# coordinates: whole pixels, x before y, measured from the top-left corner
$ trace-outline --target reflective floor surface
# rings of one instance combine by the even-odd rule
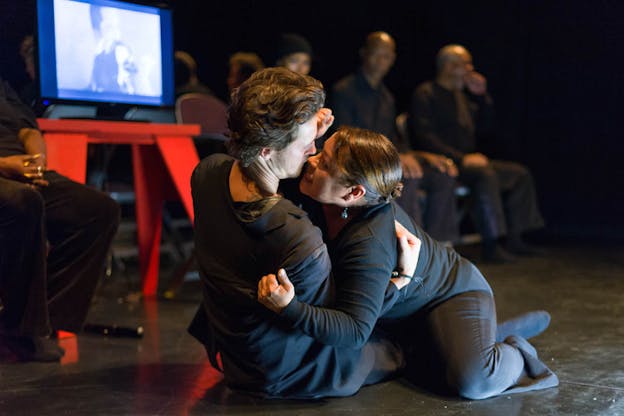
[[[514,264],[481,267],[494,289],[500,320],[531,309],[548,309],[552,315],[552,323],[547,332],[533,340],[542,358],[559,375],[560,387],[538,392],[503,396],[481,401],[470,401],[445,397],[408,385],[400,379],[365,388],[353,397],[304,402],[263,400],[231,391],[221,383],[221,375],[207,363],[203,349],[185,331],[193,315],[199,299],[198,282],[186,282],[174,300],[140,300],[128,295],[128,280],[137,280],[136,275],[121,277],[115,275],[103,284],[90,313],[89,322],[145,328],[142,339],[108,337],[94,334],[62,335],[59,342],[67,351],[62,363],[15,363],[5,357],[0,364],[0,415],[504,415],[624,415],[624,245],[574,244],[564,242],[550,245],[547,256],[525,259]]]

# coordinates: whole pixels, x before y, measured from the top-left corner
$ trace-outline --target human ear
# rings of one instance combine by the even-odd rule
[[[272,150],[271,148],[265,147],[263,148],[262,148],[260,152],[260,156],[264,159],[267,160],[271,158]]]
[[[355,201],[359,200],[364,197],[366,193],[366,189],[361,185],[355,185],[350,189],[349,193],[345,196],[346,201]]]

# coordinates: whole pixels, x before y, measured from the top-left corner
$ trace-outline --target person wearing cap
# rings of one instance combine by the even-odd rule
[[[311,68],[311,64],[313,52],[310,44],[305,38],[300,35],[292,33],[285,33],[287,34],[282,34],[278,43],[276,58],[276,66],[282,66],[302,75],[309,75]]]

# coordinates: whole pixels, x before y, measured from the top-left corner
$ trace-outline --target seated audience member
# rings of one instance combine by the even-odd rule
[[[401,157],[404,179],[404,192],[398,202],[432,237],[440,241],[455,241],[458,236],[458,223],[455,192],[457,169],[448,158],[431,153],[413,151],[417,148],[410,148],[409,144],[401,141],[396,129],[396,112],[394,96],[382,81],[394,64],[396,54],[395,40],[386,32],[373,32],[368,35],[360,51],[361,66],[357,72],[338,81],[333,87],[330,99],[331,107],[336,119],[335,126],[351,126],[363,128],[383,134],[391,140],[401,152]],[[426,206],[423,213],[421,207],[420,189],[426,191]]]
[[[252,52],[236,52],[229,58],[229,70],[227,80],[228,89],[230,93],[247,79],[255,72],[264,68],[264,65],[260,57],[256,54]]]
[[[333,284],[330,278],[330,260],[319,230],[313,226],[306,214],[277,192],[280,180],[298,176],[306,159],[316,152],[315,139],[326,131],[333,120],[330,110],[322,108],[326,92],[319,81],[283,68],[268,68],[255,73],[234,91],[229,111],[230,151],[237,159],[222,154],[206,157],[195,169],[191,181],[195,215],[195,250],[203,287],[203,302],[188,330],[204,345],[213,366],[217,366],[217,352],[221,358],[225,382],[232,387],[272,397],[310,398],[353,395],[363,385],[378,382],[395,374],[403,364],[401,351],[393,344],[374,333],[355,347],[328,346],[283,323],[256,300],[259,277],[284,267],[296,289],[299,301],[325,307],[333,302]],[[411,252],[411,266],[405,268],[413,271],[417,253]],[[386,285],[393,284],[386,274]]]
[[[470,188],[473,196],[478,229],[483,239],[483,260],[491,262],[513,261],[515,254],[534,254],[536,250],[525,243],[522,238],[523,232],[543,226],[543,220],[537,205],[536,194],[532,176],[526,167],[517,163],[490,159],[479,151],[479,134],[491,128],[492,120],[492,100],[487,91],[486,77],[474,71],[471,54],[461,45],[447,45],[440,50],[437,56],[437,75],[435,80],[422,83],[414,92],[410,111],[409,122],[412,140],[422,149],[442,154],[453,160],[459,168],[459,180]],[[507,236],[505,250],[498,243],[499,237]]]
[[[311,45],[305,38],[300,35],[292,33],[288,33],[286,34],[282,34],[278,42],[276,54],[276,66],[281,66],[289,69],[302,75],[309,75],[311,68],[313,51]]]
[[[119,221],[119,206],[110,198],[104,194],[70,180],[53,171],[46,170],[46,151],[44,141],[31,110],[21,102],[14,91],[0,79],[0,298],[3,308],[0,312],[0,345],[11,350],[22,361],[57,361],[65,353],[50,336],[60,329],[76,332],[81,330],[100,276],[104,269],[104,262]]]
[[[476,267],[452,249],[433,240],[410,220],[401,209],[392,203],[401,191],[401,164],[398,152],[389,140],[380,134],[358,128],[342,127],[325,142],[323,150],[310,158],[299,183],[299,191],[308,198],[293,194],[292,202],[300,202],[312,221],[320,227],[330,252],[335,286],[335,300],[331,307],[312,306],[295,297],[296,290],[290,283],[286,272],[265,276],[258,284],[258,298],[288,327],[297,328],[324,344],[355,348],[366,340],[377,324],[384,328],[384,334],[401,342],[407,363],[406,375],[426,387],[441,386],[465,398],[478,399],[557,386],[558,378],[538,358],[535,349],[526,339],[542,332],[551,320],[547,312],[534,312],[498,327],[493,293],[487,281]],[[404,225],[418,243],[418,263],[414,274],[397,268],[395,220]],[[397,286],[388,285],[388,276],[395,274]],[[288,359],[303,359],[299,354]]]
[[[188,53],[184,51],[176,51],[174,55],[175,88],[175,95],[178,97],[186,93],[201,93],[211,95],[213,95],[212,91],[200,81],[197,74],[197,64],[194,58]]]

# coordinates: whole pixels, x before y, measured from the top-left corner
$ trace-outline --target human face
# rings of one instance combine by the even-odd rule
[[[345,197],[349,194],[350,187],[343,185],[337,178],[337,171],[334,158],[335,135],[332,135],[325,143],[322,151],[308,159],[308,163],[306,169],[299,186],[302,193],[322,203],[344,206],[346,201]]]
[[[273,173],[280,179],[298,177],[307,158],[316,152],[315,141],[317,134],[317,117],[315,115],[308,121],[300,125],[297,131],[295,139],[285,148],[279,151],[271,151],[267,160],[267,164]]]
[[[101,14],[102,20],[100,24],[100,31],[104,40],[108,42],[116,41],[121,39],[120,19],[117,10],[107,7],[101,7]]]
[[[466,49],[462,48],[458,48],[452,59],[449,62],[450,67],[450,71],[458,82],[463,84],[465,79],[467,75],[474,71],[474,67],[472,61],[472,57]]]
[[[298,52],[286,56],[283,60],[283,66],[289,69],[294,72],[298,73],[302,75],[308,75],[310,71],[311,67],[311,58],[309,54],[302,52]]]
[[[396,56],[394,43],[390,41],[377,41],[362,52],[362,62],[364,71],[371,76],[380,80],[384,78],[394,64]]]

